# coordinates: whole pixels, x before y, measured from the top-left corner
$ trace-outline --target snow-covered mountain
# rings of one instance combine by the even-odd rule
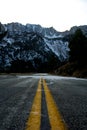
[[[4,71],[9,70],[14,71],[18,70],[22,71],[23,69],[27,71],[41,71],[50,70],[58,66],[63,62],[67,60],[68,60],[69,55],[68,54],[69,50],[68,46],[68,42],[67,38],[70,32],[72,31],[60,32],[56,31],[53,27],[49,28],[44,28],[39,25],[29,24],[23,25],[19,23],[11,23],[4,25],[0,23],[0,71]]]

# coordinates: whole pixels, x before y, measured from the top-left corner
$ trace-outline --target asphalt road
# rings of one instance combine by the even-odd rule
[[[33,74],[31,75],[24,76],[22,75],[0,75],[0,130],[26,130],[26,124],[31,112],[33,102],[38,86],[39,79],[41,78],[45,79],[48,87],[51,92],[51,93],[59,111],[65,123],[66,123],[69,130],[87,130],[87,79],[69,78],[54,76],[46,74]],[[47,105],[45,99],[45,95],[44,88],[42,88],[42,92],[41,107],[42,105],[41,112],[41,130],[49,130],[51,129],[49,120],[48,115]]]

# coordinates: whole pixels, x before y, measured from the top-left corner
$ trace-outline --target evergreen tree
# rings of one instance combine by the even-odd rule
[[[81,65],[85,63],[86,62],[87,50],[87,38],[86,38],[81,30],[82,29],[78,29],[78,31],[77,29],[74,35],[73,35],[71,39],[69,44],[70,50],[69,55],[70,53],[70,59],[68,60],[72,61],[76,61],[81,64],[78,65]]]

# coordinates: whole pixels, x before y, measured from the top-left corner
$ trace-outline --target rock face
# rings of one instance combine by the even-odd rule
[[[72,29],[70,31],[62,32],[57,32],[53,27],[49,28],[44,28],[39,25],[26,24],[25,26],[19,23],[12,23],[4,25],[0,23],[0,72],[8,71],[13,72],[30,72],[34,71],[45,72],[50,71],[56,67],[60,66],[62,62],[67,61],[69,57],[68,52],[69,52],[68,43],[68,36],[73,32]]]
[[[2,40],[2,38],[6,35],[6,31],[7,31],[6,27],[0,23],[0,40]]]

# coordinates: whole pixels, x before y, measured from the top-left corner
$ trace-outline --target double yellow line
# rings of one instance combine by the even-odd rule
[[[51,130],[67,130],[67,127],[63,119],[62,118],[60,113],[53,98],[51,93],[47,85],[45,80],[44,79],[40,79],[38,85],[37,91],[34,99],[32,107],[29,118],[26,125],[26,129],[24,130],[40,130],[41,122],[41,104],[42,88],[42,84],[43,84],[45,95],[47,107],[48,111],[49,119],[51,127]]]

